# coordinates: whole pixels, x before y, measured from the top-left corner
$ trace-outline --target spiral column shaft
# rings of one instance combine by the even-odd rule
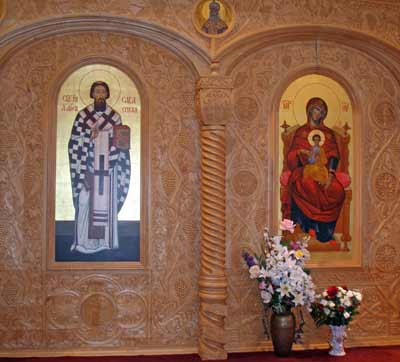
[[[201,133],[201,169],[202,173],[201,186],[201,265],[199,281],[200,310],[199,319],[199,353],[202,360],[221,359],[227,359],[225,348],[225,327],[227,288],[227,283],[225,271],[225,201],[226,197],[225,184],[226,167],[225,162],[225,126],[213,125],[202,126]]]

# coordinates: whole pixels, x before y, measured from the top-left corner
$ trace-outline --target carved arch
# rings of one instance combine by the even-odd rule
[[[55,18],[42,21],[22,27],[7,33],[0,38],[0,47],[6,51],[1,56],[0,66],[10,58],[16,52],[22,48],[28,47],[33,43],[57,35],[74,33],[75,32],[108,32],[134,35],[153,42],[162,47],[167,49],[176,55],[190,67],[193,72],[198,73],[204,72],[211,60],[207,50],[202,48],[186,37],[179,33],[158,25],[139,20],[134,20],[111,16],[81,16],[77,17],[71,17]]]
[[[358,32],[341,28],[325,26],[294,26],[263,31],[246,36],[228,43],[218,50],[217,57],[221,63],[221,67],[226,75],[230,75],[239,63],[261,49],[264,49],[273,45],[302,41],[330,41],[356,49],[372,57],[388,69],[400,84],[399,68],[400,50],[389,44],[372,36]]]

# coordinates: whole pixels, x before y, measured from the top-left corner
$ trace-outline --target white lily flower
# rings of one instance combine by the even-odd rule
[[[281,297],[288,296],[289,298],[291,290],[289,285],[285,283],[282,283],[280,289],[280,293]]]

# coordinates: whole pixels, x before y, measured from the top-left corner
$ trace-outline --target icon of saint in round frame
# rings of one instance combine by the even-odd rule
[[[224,0],[200,0],[194,8],[193,17],[193,22],[197,30],[203,35],[210,38],[217,38],[222,37],[229,33],[232,29],[234,21],[234,15],[233,8]]]

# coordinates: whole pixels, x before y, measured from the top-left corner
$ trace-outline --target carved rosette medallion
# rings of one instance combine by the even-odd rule
[[[12,306],[21,303],[23,299],[24,291],[24,279],[20,277],[19,279],[16,275],[10,275],[8,279],[5,280],[2,284],[0,294],[2,300],[8,305]]]
[[[104,326],[110,323],[114,317],[115,311],[115,306],[112,299],[106,294],[100,293],[93,293],[85,298],[81,304],[81,310],[80,314],[83,322],[90,327],[97,327]]]
[[[397,121],[396,112],[393,104],[389,102],[385,101],[376,104],[373,115],[373,119],[375,124],[379,127],[385,129],[391,129],[395,127]]]
[[[232,186],[234,193],[240,197],[245,198],[249,197],[255,193],[258,185],[257,176],[250,171],[243,170],[238,172],[233,176],[232,181]]]
[[[375,264],[378,269],[384,272],[393,272],[397,268],[398,264],[398,253],[396,249],[393,245],[387,244],[379,245],[376,250],[375,255]]]
[[[387,172],[383,172],[378,174],[375,178],[374,183],[374,188],[377,198],[383,201],[387,201],[394,200],[397,194],[398,188],[398,182],[396,178],[393,174]]]
[[[240,98],[236,100],[234,106],[235,114],[239,120],[242,125],[251,125],[255,118],[257,117],[259,109],[256,99],[246,96]]]
[[[129,291],[123,291],[117,295],[115,299],[118,307],[118,314],[117,316],[120,327],[136,330],[140,330],[145,326],[147,317],[147,308],[145,299],[141,296],[136,293]]]

